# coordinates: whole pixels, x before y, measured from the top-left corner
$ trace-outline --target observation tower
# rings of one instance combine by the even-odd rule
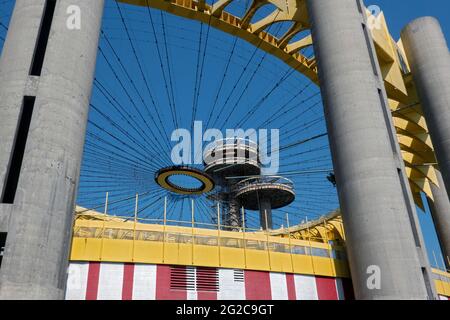
[[[225,224],[236,227],[242,227],[242,215],[239,209],[244,208],[250,210],[259,210],[260,214],[260,224],[263,229],[272,229],[272,209],[280,208],[289,205],[295,198],[294,186],[291,181],[283,177],[261,176],[261,167],[259,151],[256,143],[249,139],[235,138],[220,140],[209,146],[204,153],[205,172],[213,178],[219,189],[213,197],[227,204],[223,217]]]
[[[273,228],[272,217],[272,209],[278,209],[287,206],[295,200],[295,196],[294,185],[292,181],[286,178],[279,176],[262,176],[258,177],[253,177],[240,181],[234,185],[233,191],[235,196],[244,208],[250,210],[259,210],[260,214],[260,221],[261,225],[264,230]]]

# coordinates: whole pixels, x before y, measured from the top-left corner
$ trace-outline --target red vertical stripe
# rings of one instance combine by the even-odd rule
[[[269,272],[259,271],[254,271],[244,270],[245,285],[246,299],[249,300],[271,300],[272,298],[271,293],[270,276]]]
[[[132,300],[133,296],[133,292],[134,272],[134,264],[132,263],[125,263],[124,266],[123,282],[122,293],[122,300]]]
[[[88,275],[86,293],[86,300],[97,300],[98,288],[99,284],[100,264],[99,262],[90,262],[89,264]]]
[[[196,267],[196,280],[197,300],[217,300],[217,292],[219,288],[218,281],[218,272],[217,268]]]
[[[319,301],[320,300],[338,300],[336,284],[335,278],[332,278],[316,276],[316,284],[318,296]]]
[[[170,266],[166,265],[157,265],[156,284],[156,300],[187,300],[187,295],[186,290],[178,289],[171,290],[170,278],[171,270]]]
[[[354,294],[353,287],[351,279],[346,278],[342,278],[342,285],[344,293],[344,296],[345,300],[353,300],[355,299]]]
[[[296,300],[295,285],[294,279],[294,275],[292,274],[286,274],[286,280],[288,295],[288,300]]]

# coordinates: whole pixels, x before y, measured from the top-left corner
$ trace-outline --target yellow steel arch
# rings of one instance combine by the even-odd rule
[[[124,3],[140,6],[146,6],[165,11],[178,16],[207,23],[222,31],[236,36],[252,44],[283,61],[318,85],[317,64],[315,57],[308,58],[299,51],[312,45],[312,38],[309,33],[299,40],[292,40],[295,36],[309,29],[309,18],[307,13],[305,0],[253,0],[248,10],[240,17],[227,13],[226,8],[235,0],[218,0],[211,4],[207,4],[204,0],[118,0]],[[416,203],[422,207],[420,192],[424,192],[427,196],[432,197],[429,183],[437,184],[434,170],[435,158],[434,151],[414,84],[410,74],[408,62],[404,53],[401,41],[396,43],[389,32],[383,12],[376,17],[377,26],[371,30],[390,105],[399,142],[402,149],[408,176]],[[288,31],[282,36],[278,38],[266,31],[269,26],[279,22],[292,22]],[[252,21],[257,11],[262,7],[269,4],[273,5],[273,11],[265,17],[256,21]],[[367,10],[367,16],[372,14]]]
[[[342,218],[340,211],[336,210],[318,219],[287,228],[283,228],[271,231],[272,235],[284,237],[291,237],[292,239],[305,240],[327,243],[333,240],[336,244],[345,242],[345,236]]]

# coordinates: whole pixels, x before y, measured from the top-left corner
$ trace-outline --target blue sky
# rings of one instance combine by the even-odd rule
[[[426,1],[420,0],[365,0],[365,5],[372,5],[372,4],[380,6],[384,13],[391,32],[395,39],[399,39],[401,30],[411,21],[419,17],[428,16],[433,16],[439,20],[446,36],[449,41],[450,29],[450,2],[446,0],[430,0]]]
[[[108,0],[104,18],[102,36],[88,129],[79,194],[79,203],[89,208],[102,207],[106,191],[110,192],[110,213],[129,216],[133,210],[133,194],[140,193],[140,218],[161,218],[164,195],[169,197],[169,219],[190,220],[190,199],[169,195],[154,184],[153,177],[157,169],[170,163],[168,152],[173,144],[168,137],[176,126],[189,129],[193,119],[208,122],[208,127],[227,128],[279,128],[281,146],[312,137],[326,131],[318,88],[302,75],[291,72],[286,65],[243,41],[196,22],[172,16],[158,11],[115,4],[112,0]],[[289,176],[294,180],[297,196],[296,200],[290,207],[274,211],[274,226],[286,225],[286,213],[290,218],[290,224],[314,219],[338,207],[336,191],[326,179],[326,173]],[[443,0],[425,1],[421,0],[403,1],[374,0],[366,1],[366,5],[377,4],[384,10],[391,33],[398,40],[401,29],[410,21],[417,17],[431,15],[439,19],[448,38],[450,34],[450,2]],[[331,170],[332,166],[326,137],[281,152],[281,172],[306,172],[310,170]],[[442,266],[439,246],[428,209],[425,213],[419,210],[418,214],[424,233],[431,264],[435,265],[433,251],[437,256],[438,264]],[[195,198],[197,209],[196,221],[207,222],[214,220],[214,211],[205,197]],[[0,21],[7,27],[14,0],[0,0]],[[233,13],[241,14],[250,1],[243,0],[226,9]],[[249,227],[258,225],[257,213],[251,211],[247,216]],[[281,34],[287,29],[286,23],[271,27],[270,33]],[[0,25],[0,50],[7,30]],[[263,17],[271,8],[263,8],[256,17]],[[313,54],[311,48],[302,52],[308,56]]]

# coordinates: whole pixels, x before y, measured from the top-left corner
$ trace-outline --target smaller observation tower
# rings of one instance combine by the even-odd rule
[[[240,181],[233,186],[233,193],[243,208],[250,210],[260,210],[260,224],[264,230],[273,228],[272,217],[272,209],[277,209],[287,206],[295,200],[295,195],[293,182],[286,178],[279,176],[262,176],[258,177],[251,177]]]

